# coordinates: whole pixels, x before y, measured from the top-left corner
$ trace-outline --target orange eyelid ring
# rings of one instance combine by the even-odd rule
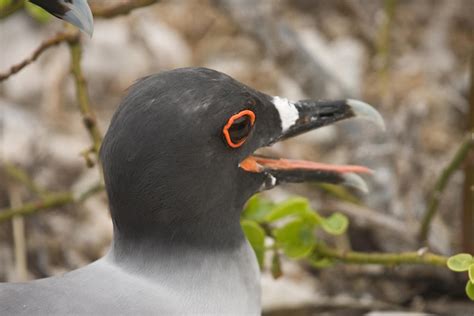
[[[243,144],[246,140],[246,138],[242,139],[240,142],[236,143],[233,142],[228,131],[234,122],[236,120],[244,116],[248,116],[250,118],[251,126],[253,126],[255,121],[255,114],[253,111],[249,110],[244,110],[230,117],[226,125],[224,126],[223,131],[226,141],[229,146],[233,148],[237,148],[243,145]]]

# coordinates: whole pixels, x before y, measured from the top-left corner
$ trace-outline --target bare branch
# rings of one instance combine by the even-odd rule
[[[70,204],[74,202],[74,198],[72,193],[68,192],[61,193],[57,193],[51,194],[44,198],[38,201],[25,204],[23,206],[15,208],[0,211],[0,222],[8,220],[16,216],[21,216],[30,215],[35,213],[39,211],[53,208]]]
[[[108,18],[112,18],[120,15],[124,15],[129,13],[133,10],[139,8],[148,6],[156,3],[160,0],[129,0],[123,1],[113,1],[116,2],[112,5],[95,4],[91,5],[91,9],[94,17]]]
[[[84,201],[95,194],[100,192],[104,190],[104,186],[100,183],[94,185],[82,193],[76,196],[71,192],[67,192],[51,193],[45,196],[37,201],[28,203],[20,207],[2,210],[0,212],[0,223],[8,220],[16,216],[25,216],[35,214],[40,211],[45,210],[53,209],[59,207],[71,204],[80,203]]]
[[[37,48],[33,52],[28,58],[13,66],[5,73],[0,73],[0,82],[5,80],[17,73],[33,62],[44,52],[48,49],[66,41],[76,41],[79,37],[79,33],[66,32],[62,32],[46,40]],[[130,0],[126,1],[121,1],[112,5],[105,6],[96,4],[92,6],[92,10],[95,17],[112,18],[120,15],[124,15],[129,13],[135,9],[147,6],[157,3],[159,0]],[[5,17],[15,11],[23,7],[24,1],[14,1],[9,7],[2,11],[0,18]]]
[[[37,48],[33,52],[29,57],[17,64],[11,67],[10,70],[4,73],[0,73],[0,82],[6,80],[12,75],[17,73],[24,68],[33,62],[44,52],[48,49],[57,45],[63,42],[72,41],[79,37],[79,33],[61,32],[50,38],[46,40]]]

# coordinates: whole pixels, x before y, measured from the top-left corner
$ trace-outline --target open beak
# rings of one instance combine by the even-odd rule
[[[33,3],[41,7],[53,15],[70,23],[74,25],[84,32],[90,36],[92,36],[93,30],[93,17],[89,6],[86,0],[29,0]]]
[[[293,102],[279,97],[274,97],[271,101],[279,113],[281,125],[281,132],[273,137],[266,146],[276,142],[349,118],[361,118],[372,122],[384,130],[385,126],[381,115],[371,106],[363,102],[355,100],[320,101],[306,100]],[[264,157],[259,155],[250,155],[239,164],[240,168],[248,172],[264,174],[266,178],[261,190],[269,189],[281,183],[294,183],[311,181],[345,185],[367,192],[368,188],[365,182],[358,174],[370,174],[372,170],[361,166],[324,164],[315,162]]]

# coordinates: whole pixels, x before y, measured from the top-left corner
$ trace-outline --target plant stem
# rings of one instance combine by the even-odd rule
[[[98,4],[92,4],[91,9],[94,17],[110,18],[115,17],[120,15],[124,15],[129,13],[135,9],[151,5],[156,3],[160,0],[131,0],[127,1],[122,1],[113,5],[108,5],[106,6]]]
[[[15,216],[21,216],[30,215],[35,213],[39,211],[61,206],[75,202],[72,192],[63,192],[59,193],[50,194],[42,199],[38,201],[25,204],[23,206],[1,211],[0,214],[0,222],[10,219]]]
[[[0,211],[0,223],[4,221],[8,220],[16,216],[25,216],[35,214],[40,211],[45,210],[51,209],[67,205],[69,204],[80,203],[84,201],[95,194],[100,192],[104,190],[103,184],[99,183],[92,186],[88,189],[82,193],[76,196],[71,192],[67,192],[51,193],[44,195],[39,201],[32,202],[25,204],[20,207],[13,208]]]
[[[6,80],[11,76],[17,73],[27,66],[32,63],[43,53],[48,49],[57,45],[63,42],[70,41],[79,36],[78,33],[59,33],[54,36],[44,41],[35,49],[31,55],[22,61],[15,65],[11,66],[9,70],[4,73],[0,73],[0,82]]]
[[[416,252],[388,253],[376,253],[378,252],[370,253],[338,250],[321,244],[318,244],[313,251],[316,255],[321,256],[345,263],[362,264],[377,264],[389,266],[389,265],[412,264],[424,264],[441,266],[445,266],[447,261],[446,257],[427,252],[420,251]]]
[[[4,162],[4,169],[6,174],[20,183],[24,185],[31,191],[40,196],[45,195],[46,191],[38,186],[28,175],[25,171],[8,162]]]
[[[25,233],[25,229],[24,218],[20,216],[16,216],[12,218],[13,242],[14,250],[15,266],[16,270],[15,281],[26,281],[28,276],[27,261],[26,238]],[[17,186],[13,185],[8,187],[9,196],[11,207],[21,207],[22,203],[21,194]]]
[[[449,163],[443,170],[436,182],[428,203],[428,206],[424,214],[419,232],[419,241],[424,244],[427,240],[431,222],[438,209],[439,203],[443,192],[446,187],[448,182],[452,175],[461,165],[464,162],[470,151],[474,146],[474,140],[470,134],[464,140]]]
[[[87,84],[81,67],[82,49],[79,37],[75,40],[68,42],[71,56],[71,71],[74,78],[76,90],[76,95],[80,111],[82,115],[84,124],[89,134],[93,144],[91,150],[94,154],[98,154],[102,138],[101,134],[97,125],[96,117],[90,105],[90,101],[87,89]]]
[[[385,90],[387,87],[387,73],[390,63],[391,39],[391,30],[396,11],[397,0],[384,0],[384,18],[383,23],[380,28],[377,35],[377,55],[380,60],[379,71],[379,75],[382,80],[383,86]]]
[[[471,152],[470,158],[467,161],[464,171],[465,179],[464,178],[463,199],[463,208],[462,223],[461,238],[462,250],[463,252],[474,253],[474,152]],[[470,59],[471,68],[469,110],[467,124],[467,128],[470,132],[472,142],[474,142],[474,51],[471,51],[471,61]]]

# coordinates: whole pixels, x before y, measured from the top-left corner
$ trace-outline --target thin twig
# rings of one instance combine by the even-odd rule
[[[452,175],[461,165],[465,160],[472,148],[474,148],[474,139],[472,135],[468,135],[462,143],[449,163],[443,170],[436,182],[428,203],[428,206],[425,212],[419,231],[419,242],[425,243],[427,239],[431,222],[438,209],[439,203],[443,192],[448,182]]]
[[[94,195],[103,191],[104,191],[105,187],[103,183],[97,183],[89,188],[85,191],[81,193],[75,198],[75,202],[80,203],[84,202],[86,200],[90,197]]]
[[[465,167],[464,172],[465,177],[464,181],[463,196],[463,208],[462,223],[461,238],[462,250],[463,252],[474,253],[474,150],[470,156]],[[471,133],[474,143],[474,49],[471,53],[471,69],[469,109],[467,124],[467,128]]]
[[[24,216],[33,214],[39,211],[49,209],[66,205],[74,202],[74,198],[72,192],[63,192],[61,193],[57,193],[51,194],[44,198],[38,201],[25,204],[23,206],[0,211],[0,222],[10,219],[15,216]]]
[[[380,59],[380,63],[379,74],[383,82],[384,86],[386,86],[387,80],[387,73],[390,61],[390,57],[391,45],[392,42],[391,37],[391,31],[396,11],[397,4],[397,0],[384,0],[384,19],[383,23],[380,27],[377,38],[377,54]]]
[[[25,67],[32,63],[44,52],[48,49],[55,46],[60,44],[60,43],[73,40],[79,36],[78,33],[62,32],[44,41],[40,46],[36,48],[30,56],[19,63],[11,67],[8,71],[4,73],[0,73],[0,82],[6,80],[12,75],[17,73]]]
[[[44,52],[48,49],[66,41],[74,41],[79,37],[79,33],[74,33],[68,32],[66,33],[60,33],[46,40],[37,48],[33,52],[30,56],[19,63],[13,66],[6,72],[0,74],[0,82],[5,80],[17,73],[33,62]],[[130,1],[121,1],[121,2],[106,6],[96,4],[92,6],[92,10],[94,17],[111,18],[121,15],[129,14],[132,10],[150,5],[158,2],[160,0],[137,0],[133,1],[129,0]],[[24,1],[16,1],[0,13],[0,18],[7,16],[23,7]]]
[[[25,171],[8,162],[4,162],[4,168],[6,175],[24,185],[31,191],[40,196],[46,194],[46,191],[37,185],[28,175]]]
[[[89,134],[93,144],[90,151],[94,152],[96,154],[98,153],[102,138],[101,134],[97,125],[96,117],[90,105],[90,101],[87,89],[87,83],[82,71],[81,63],[82,53],[82,49],[80,39],[76,37],[76,40],[68,42],[71,56],[71,71],[74,78],[76,91],[76,95],[80,111],[82,115],[84,124]]]
[[[148,6],[156,3],[160,0],[129,0],[125,1],[121,1],[112,5],[105,5],[95,4],[91,5],[91,9],[94,17],[109,18],[115,17],[120,15],[124,15],[129,13],[133,10],[139,8]]]
[[[362,264],[396,265],[407,264],[423,264],[441,266],[446,266],[447,257],[446,257],[423,251],[394,253],[376,253],[378,252],[371,253],[351,251],[344,251],[336,249],[320,244],[318,244],[313,251],[318,257],[324,257],[345,263]]]
[[[26,240],[25,231],[24,218],[20,216],[16,216],[12,218],[13,241],[14,249],[14,253],[16,272],[15,281],[26,281],[28,273],[27,266],[27,259]],[[22,203],[21,195],[19,190],[17,186],[13,185],[9,187],[9,195],[11,207],[21,207]]]
[[[71,192],[67,192],[51,193],[45,196],[37,201],[28,203],[20,207],[2,210],[0,212],[0,223],[4,221],[8,220],[16,216],[25,216],[35,214],[40,211],[56,208],[71,204],[80,203],[84,202],[87,199],[97,193],[103,191],[104,187],[102,184],[96,184],[91,187],[82,193],[76,196]]]

